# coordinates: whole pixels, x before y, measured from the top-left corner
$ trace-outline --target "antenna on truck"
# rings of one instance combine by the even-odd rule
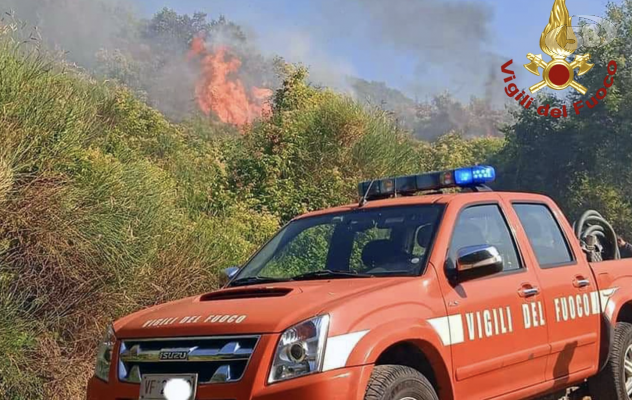
[[[359,207],[363,207],[367,202],[367,198],[373,184],[376,180],[374,178],[370,183],[367,189],[364,194],[361,198],[359,203]]]

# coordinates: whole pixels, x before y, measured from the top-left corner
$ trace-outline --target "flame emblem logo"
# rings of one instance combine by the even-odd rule
[[[555,0],[549,21],[540,38],[540,46],[543,52],[550,56],[553,60],[547,63],[543,60],[542,55],[535,55],[530,53],[526,56],[531,63],[524,65],[527,70],[535,75],[540,76],[539,68],[543,69],[543,80],[529,88],[532,94],[546,87],[556,90],[563,90],[570,86],[583,95],[587,93],[587,88],[575,81],[575,69],[579,68],[578,76],[584,75],[593,68],[595,64],[589,64],[590,54],[576,55],[572,63],[565,61],[578,49],[578,41],[571,26],[572,20],[566,5],[566,0]]]

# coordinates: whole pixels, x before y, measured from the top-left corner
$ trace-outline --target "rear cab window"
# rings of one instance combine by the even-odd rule
[[[524,229],[531,246],[537,258],[540,267],[552,267],[568,265],[575,262],[574,256],[570,250],[567,240],[557,220],[547,205],[543,204],[525,203],[513,203],[513,207]]]

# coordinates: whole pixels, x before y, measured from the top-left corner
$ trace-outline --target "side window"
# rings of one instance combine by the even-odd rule
[[[514,208],[526,233],[532,248],[538,260],[539,266],[550,266],[566,264],[574,261],[573,257],[559,225],[550,210],[546,205],[538,204],[514,204]]]
[[[517,270],[522,267],[520,263],[516,247],[507,224],[498,206],[496,205],[481,205],[467,208],[461,212],[455,226],[449,250],[448,268],[455,268],[457,256],[459,249],[470,246],[489,244],[495,246],[502,256],[504,265],[503,271]]]

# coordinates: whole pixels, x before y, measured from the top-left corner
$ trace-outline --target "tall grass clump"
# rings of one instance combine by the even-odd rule
[[[278,227],[277,219],[265,213],[255,213],[232,201],[225,188],[227,177],[216,144],[168,122],[162,115],[137,100],[127,89],[97,81],[44,53],[37,43],[5,35],[0,38],[0,212],[0,382],[0,399],[83,399],[86,381],[92,371],[95,344],[109,320],[155,303],[215,289],[218,269],[243,261],[252,250]]]

